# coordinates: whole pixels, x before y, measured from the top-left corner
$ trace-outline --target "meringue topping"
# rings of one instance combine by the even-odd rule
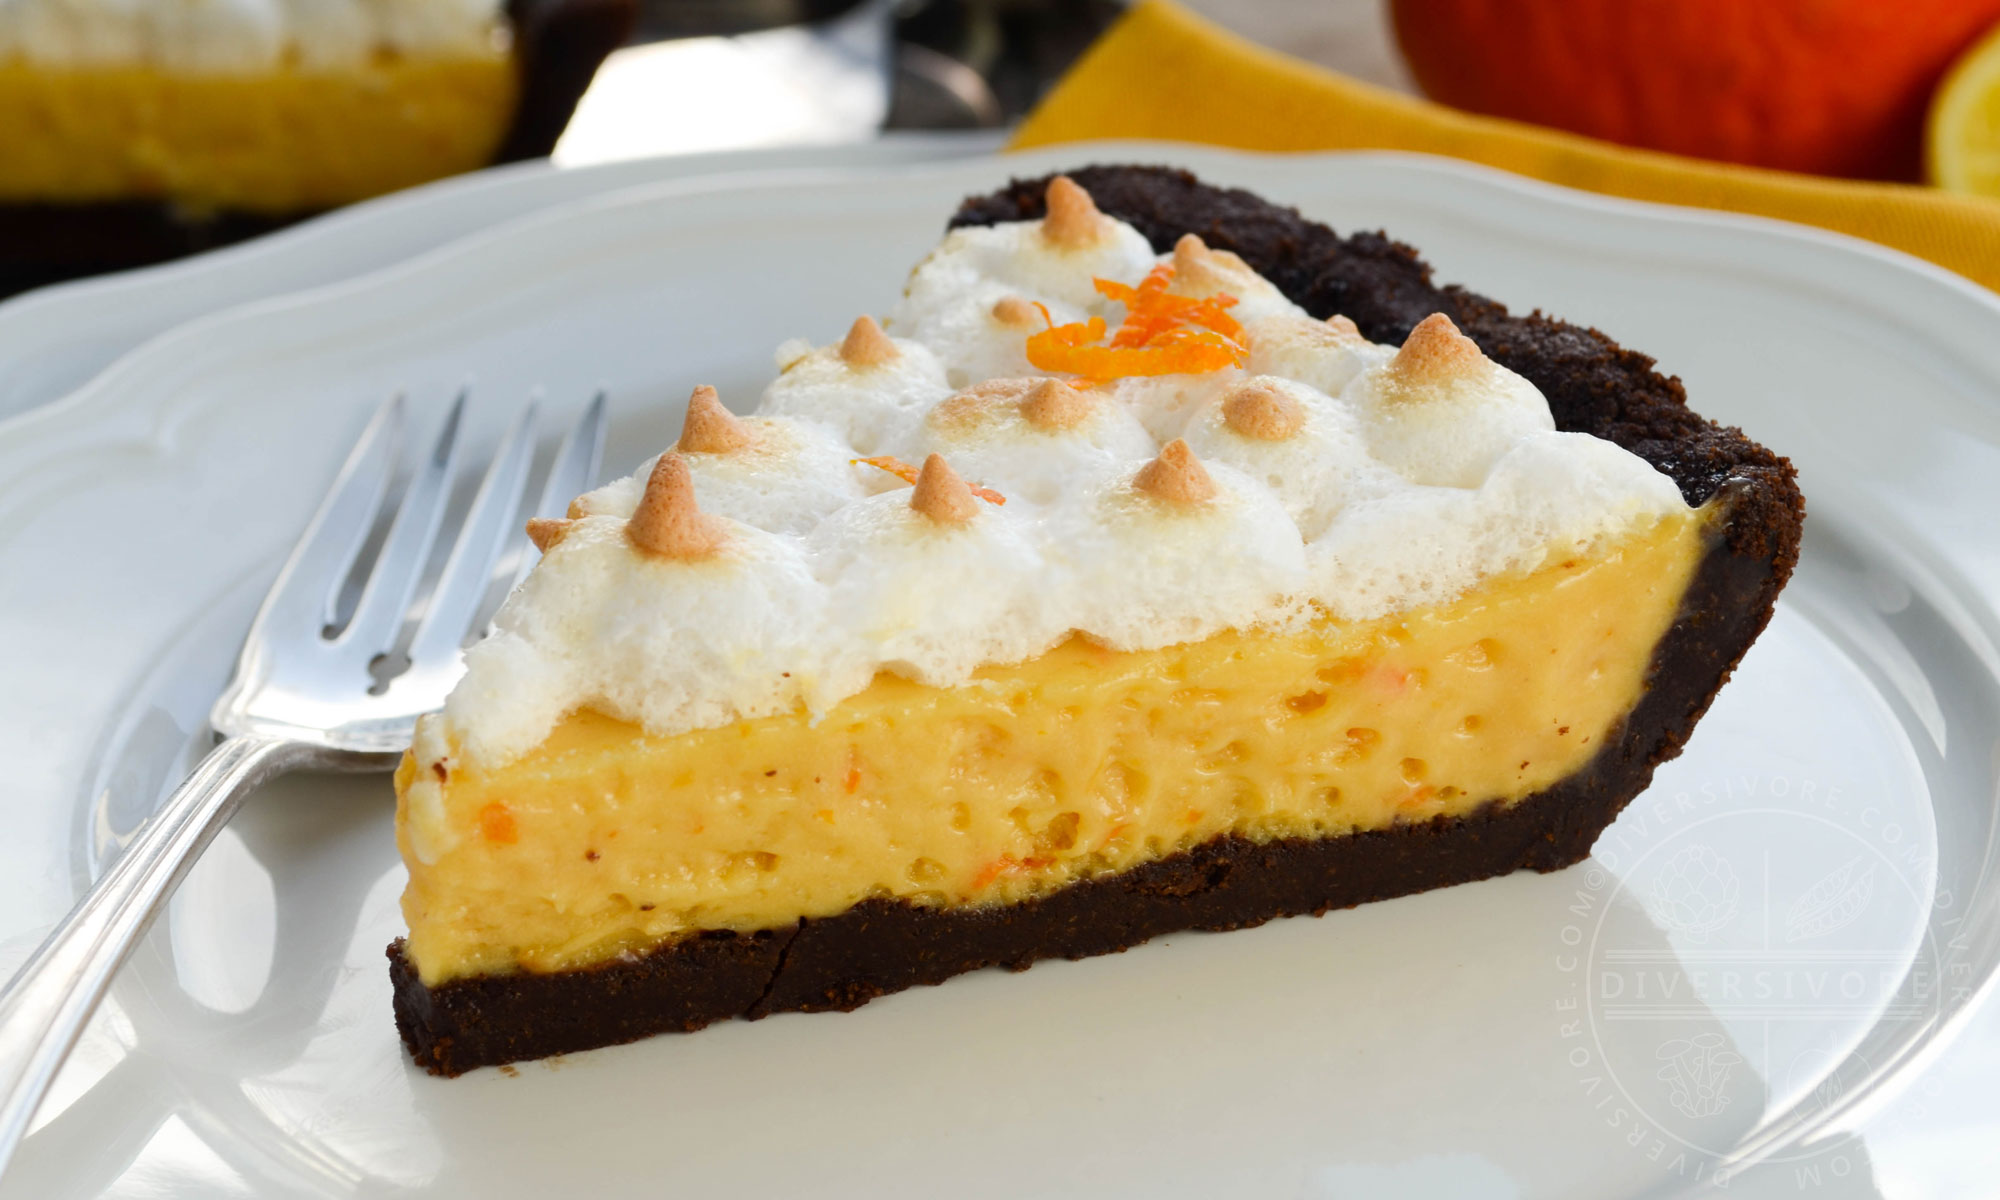
[[[748,447],[755,438],[750,426],[723,406],[714,387],[703,384],[695,388],[690,397],[677,449],[683,453],[727,454]]]
[[[1429,315],[1417,324],[1389,364],[1391,370],[1411,389],[1432,386],[1462,377],[1487,365],[1488,360],[1477,344],[1460,332],[1448,316],[1440,312]]]
[[[1222,401],[1222,410],[1226,427],[1239,435],[1261,441],[1282,441],[1297,434],[1304,424],[1306,413],[1298,401],[1266,383],[1254,380],[1240,385],[1225,395]]]
[[[1546,399],[1531,382],[1491,360],[1442,313],[1434,313],[1420,322],[1389,362],[1360,374],[1341,396],[1364,420],[1370,453],[1412,482],[1428,486],[1480,488],[1492,468],[1525,436],[1556,430]]]
[[[1184,234],[1176,243],[1172,258],[1178,290],[1191,294],[1207,295],[1219,291],[1226,291],[1258,278],[1245,261],[1231,251],[1211,249],[1196,233]]]
[[[406,3],[273,3],[269,0],[209,0],[205,3],[116,0],[8,0],[0,5],[0,60],[19,59],[42,69],[129,67],[227,75],[298,69],[315,72],[360,68],[383,59],[433,61],[493,54],[506,37],[507,23],[500,0]]]
[[[1333,322],[1345,318],[1333,318],[1321,323],[1306,317],[1272,316],[1246,324],[1245,338],[1253,354],[1262,351],[1268,353],[1299,349],[1310,351],[1337,350],[1359,342],[1366,344],[1357,331],[1349,333],[1352,323],[1345,329]]]
[[[897,359],[900,355],[898,348],[871,316],[864,315],[856,319],[839,348],[839,356],[843,362],[856,369],[885,365]]]
[[[1368,452],[1362,420],[1339,400],[1297,379],[1268,374],[1257,376],[1198,408],[1182,434],[1195,454],[1212,473],[1225,467],[1244,472],[1274,494],[1309,546],[1352,505],[1408,488],[1408,484]],[[1282,435],[1266,439],[1245,428]]]
[[[1304,317],[1303,311],[1272,284],[1261,276],[1235,253],[1210,247],[1196,234],[1181,236],[1168,260],[1173,269],[1173,280],[1168,290],[1171,295],[1206,298],[1228,295],[1234,302],[1228,311],[1236,320],[1246,325],[1261,318],[1279,315]]]
[[[1048,185],[1045,194],[1046,215],[1042,223],[1042,233],[1046,240],[1056,246],[1068,249],[1081,249],[1097,244],[1107,235],[1109,220],[1099,210],[1089,193],[1066,175],[1057,175]]]
[[[1204,503],[1214,498],[1217,492],[1214,482],[1183,439],[1176,438],[1162,447],[1158,456],[1140,469],[1133,479],[1133,487],[1140,492],[1171,504],[1192,505]]]
[[[1076,427],[1089,417],[1093,408],[1093,400],[1089,395],[1058,379],[1046,379],[1034,386],[1021,401],[1020,412],[1029,425],[1044,432],[1059,432]]]
[[[627,539],[642,552],[664,558],[686,561],[708,557],[729,539],[728,525],[701,512],[696,503],[693,480],[686,461],[678,452],[662,455],[655,465],[637,507],[625,527]]]
[[[533,518],[526,523],[526,532],[531,542],[539,552],[545,555],[559,543],[572,527],[573,519],[559,519]]]
[[[1369,342],[1347,318],[1337,316],[1321,322],[1303,314],[1276,314],[1245,322],[1245,336],[1249,352],[1247,367],[1253,375],[1269,375],[1304,383],[1330,396],[1340,395],[1349,383],[1366,369],[1386,362],[1394,350]]]
[[[978,513],[979,503],[968,484],[949,466],[941,455],[932,453],[925,461],[917,477],[910,501],[912,509],[941,524],[958,525],[971,521]]]
[[[1064,382],[1048,378],[1010,377],[989,380],[959,392],[937,405],[915,431],[913,461],[933,452],[944,454],[958,472],[1034,506],[1057,503],[1087,480],[1128,476],[1133,466],[1155,454],[1158,446],[1128,408],[1112,398],[1081,392]]]
[[[988,380],[960,390],[936,405],[926,417],[923,423],[929,428],[948,435],[961,436],[972,433],[986,423],[997,406],[1022,401],[1039,386],[1034,379],[1026,378],[1002,378]]]
[[[1421,323],[1401,350],[1368,341],[1349,319],[1310,317],[1237,258],[1190,237],[1162,256],[1132,226],[1103,214],[1071,180],[1050,184],[1048,218],[953,230],[913,275],[888,327],[863,317],[833,346],[788,345],[754,415],[734,416],[708,388],[691,395],[679,450],[577,501],[568,521],[535,524],[536,544],[553,549],[502,611],[496,637],[468,651],[468,675],[446,710],[466,752],[482,759],[525,752],[580,703],[665,735],[804,706],[817,713],[887,671],[943,687],[965,683],[982,664],[1020,661],[1074,632],[1115,649],[1142,649],[1289,621],[1307,609],[1357,621],[1451,598],[1469,588],[1686,508],[1674,483],[1629,452],[1585,434],[1560,433],[1533,383],[1488,359],[1442,315]],[[1169,264],[1181,268],[1173,284],[1223,284],[1247,361],[1205,374],[1134,375],[1085,391],[1032,364],[1023,346],[1049,327],[1130,318],[1117,298]],[[913,482],[908,495],[856,463],[874,462]],[[660,569],[720,553],[730,569]]]
[[[1032,330],[1040,326],[1040,314],[1032,303],[1020,297],[1009,295],[995,302],[990,311],[992,318],[1000,324],[1013,328]]]

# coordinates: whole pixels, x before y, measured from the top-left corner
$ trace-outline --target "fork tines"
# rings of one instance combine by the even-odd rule
[[[370,693],[380,695],[400,676],[442,692],[457,675],[459,647],[485,629],[503,596],[524,576],[535,559],[523,529],[526,518],[560,516],[569,500],[594,483],[604,443],[606,398],[598,392],[565,434],[549,462],[534,507],[523,510],[536,457],[539,403],[530,400],[502,435],[461,518],[452,526],[446,520],[464,466],[461,439],[469,392],[462,390],[453,401],[434,439],[392,501],[409,420],[403,395],[387,400],[372,417],[272,590],[251,637],[294,641],[311,629],[323,652],[347,664]],[[451,546],[440,567],[433,562],[445,537]]]

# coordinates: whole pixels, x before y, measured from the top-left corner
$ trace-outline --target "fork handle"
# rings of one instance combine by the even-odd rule
[[[312,748],[289,739],[243,734],[217,744],[156,813],[143,823],[124,851],[0,993],[0,1173],[4,1170],[41,1100],[122,962],[202,851],[257,784],[308,759]]]

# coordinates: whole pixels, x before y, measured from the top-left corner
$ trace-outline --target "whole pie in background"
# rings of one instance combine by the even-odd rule
[[[155,262],[240,239],[331,208],[483,166],[548,154],[601,60],[626,38],[635,17],[635,0],[87,0],[6,0],[0,14],[0,295],[60,279]]]

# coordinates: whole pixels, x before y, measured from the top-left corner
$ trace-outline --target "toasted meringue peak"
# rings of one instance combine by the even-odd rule
[[[932,453],[925,461],[918,475],[910,501],[912,509],[939,523],[955,525],[969,522],[977,514],[979,502],[966,482],[949,466],[941,455]]]
[[[529,520],[526,525],[527,535],[538,551],[545,555],[558,544],[572,527],[572,519],[557,519],[535,518]]]
[[[1090,396],[1060,380],[1050,378],[1035,384],[1020,403],[1020,413],[1030,426],[1044,432],[1058,432],[1072,428],[1086,420],[1092,411],[1094,402]]]
[[[1133,485],[1138,491],[1169,503],[1193,505],[1208,501],[1218,493],[1209,474],[1193,454],[1185,440],[1177,438],[1164,445],[1156,458],[1143,466],[1134,478]]]
[[[1477,344],[1460,332],[1454,323],[1444,313],[1433,313],[1417,324],[1389,364],[1391,370],[1407,383],[1419,385],[1442,382],[1462,376],[1485,364],[1487,360]]]
[[[1303,406],[1294,398],[1265,382],[1253,380],[1240,385],[1224,396],[1221,407],[1225,425],[1238,435],[1260,441],[1283,441],[1297,434],[1304,424],[1306,415]]]
[[[1182,236],[1175,245],[1173,256],[1177,288],[1203,293],[1226,289],[1238,284],[1253,273],[1245,261],[1231,251],[1211,249],[1197,234],[1190,233]]]
[[[1045,195],[1046,215],[1042,224],[1043,235],[1051,244],[1067,249],[1079,249],[1095,245],[1105,236],[1109,222],[1099,210],[1088,192],[1065,175],[1057,175],[1048,185]]]
[[[871,316],[863,315],[854,322],[839,348],[839,356],[849,367],[860,368],[879,366],[894,361],[900,356],[900,351]]]
[[[692,477],[685,459],[676,452],[662,455],[653,469],[637,507],[625,528],[628,539],[641,551],[661,557],[682,560],[700,559],[712,553],[729,538],[727,525],[700,512],[696,504]]]
[[[1324,325],[1341,336],[1342,341],[1362,341],[1366,340],[1353,320],[1343,314],[1334,314],[1325,320]]]
[[[706,384],[694,388],[688,403],[683,428],[676,448],[683,453],[727,454],[748,446],[753,440],[752,428],[722,405],[715,388]]]
[[[585,495],[574,498],[566,508],[566,518],[572,520],[592,515],[589,497]]]
[[[1001,325],[1015,328],[1032,329],[1038,324],[1039,313],[1032,303],[1018,296],[1006,296],[997,301],[991,309],[991,317]]]

